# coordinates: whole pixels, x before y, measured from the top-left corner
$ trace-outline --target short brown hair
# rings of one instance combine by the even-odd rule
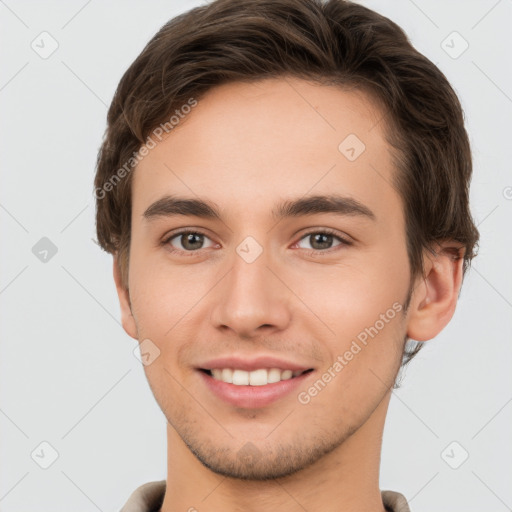
[[[131,170],[137,163],[136,155],[155,128],[166,123],[174,112],[192,98],[197,101],[211,88],[227,82],[246,81],[292,76],[319,83],[361,90],[376,98],[383,111],[386,140],[391,145],[397,171],[392,181],[403,202],[411,283],[423,272],[423,249],[431,250],[440,240],[453,240],[456,258],[464,258],[463,276],[476,252],[479,235],[469,210],[469,187],[472,171],[471,152],[460,102],[445,76],[431,61],[414,49],[403,30],[389,19],[363,6],[344,0],[216,0],[205,6],[197,7],[172,19],[160,29],[130,66],[121,79],[108,112],[106,132],[98,154],[95,184],[97,203],[96,222],[98,242],[105,251],[117,255],[124,284],[127,288],[131,222]],[[424,344],[415,342],[412,347],[406,343],[402,363],[406,365]]]

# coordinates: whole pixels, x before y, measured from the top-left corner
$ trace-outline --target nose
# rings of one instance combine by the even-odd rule
[[[293,294],[284,282],[283,276],[279,276],[279,270],[275,264],[272,269],[267,254],[264,250],[255,261],[248,262],[236,252],[232,260],[233,264],[231,269],[219,283],[216,287],[216,293],[213,299],[213,310],[210,318],[215,328],[226,331],[233,331],[237,337],[248,339],[278,331],[286,329],[291,317],[291,302]]]

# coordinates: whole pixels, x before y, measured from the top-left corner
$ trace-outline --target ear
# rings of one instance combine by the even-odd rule
[[[123,285],[119,266],[117,256],[114,256],[113,265],[113,275],[120,304],[122,323],[122,325],[127,334],[138,341],[137,328],[131,309],[129,293],[129,290]]]
[[[416,341],[426,341],[435,337],[449,322],[454,314],[462,282],[463,256],[464,247],[452,241],[442,241],[435,253],[426,252],[424,276],[418,279],[415,285],[410,308],[407,336]]]

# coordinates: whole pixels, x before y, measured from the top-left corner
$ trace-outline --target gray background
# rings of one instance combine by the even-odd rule
[[[126,335],[119,324],[119,309],[111,272],[111,258],[95,244],[93,182],[96,155],[106,123],[106,112],[120,77],[153,34],[172,16],[202,3],[198,1],[73,1],[48,2],[0,0],[1,67],[0,84],[1,173],[0,210],[2,265],[0,271],[0,511],[117,511],[137,485],[166,477],[165,419],[152,396],[140,362],[132,355],[137,343]],[[410,500],[413,511],[504,511],[512,508],[512,445],[510,431],[512,420],[512,292],[510,267],[511,241],[512,177],[509,158],[512,111],[512,80],[510,68],[512,1],[377,0],[361,2],[389,17],[405,29],[415,46],[442,69],[461,98],[473,147],[475,171],[471,193],[472,211],[481,232],[481,250],[465,282],[454,318],[442,333],[427,345],[406,372],[402,388],[393,395],[384,436],[380,488],[400,491]],[[51,40],[39,34],[46,30],[59,46],[46,60],[31,48],[32,41],[51,50]],[[43,236],[57,247],[57,254],[44,253]],[[46,470],[39,466],[52,463],[51,448],[40,443],[48,442],[59,456]],[[464,47],[464,39],[470,47],[453,59]]]

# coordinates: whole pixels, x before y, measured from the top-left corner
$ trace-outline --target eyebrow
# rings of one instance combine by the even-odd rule
[[[328,195],[318,195],[302,197],[297,199],[281,201],[272,211],[271,215],[274,220],[281,220],[285,218],[298,217],[326,213],[332,213],[343,216],[356,216],[376,221],[376,215],[364,204],[354,198],[333,194]],[[144,211],[143,217],[149,220],[160,217],[185,216],[194,216],[206,219],[221,220],[222,216],[217,205],[207,200],[166,195],[153,203]]]

